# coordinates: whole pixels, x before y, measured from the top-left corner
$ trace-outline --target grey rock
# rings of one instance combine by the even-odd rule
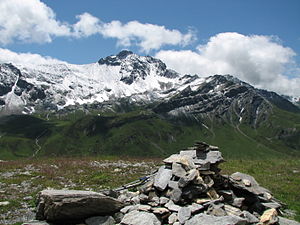
[[[251,176],[250,175],[238,172],[236,172],[230,176],[230,181],[232,185],[236,188],[248,191],[249,192],[256,195],[263,195],[266,193],[270,193],[270,191],[260,186],[255,179]],[[245,179],[250,181],[251,182],[251,186],[247,186],[241,181]]]
[[[150,209],[152,210],[154,214],[160,214],[160,215],[168,213],[170,211],[166,208],[162,207],[157,207]]]
[[[172,170],[168,169],[166,169],[163,165],[158,171],[158,172],[155,177],[154,182],[154,186],[161,191],[163,191],[167,186],[172,176]]]
[[[140,203],[140,199],[139,196],[134,196],[136,197],[131,198],[131,202],[133,202],[135,204],[139,204]]]
[[[118,212],[114,214],[113,217],[116,222],[116,223],[120,223],[124,216],[124,214],[120,212]]]
[[[85,220],[85,223],[88,225],[115,225],[116,222],[113,217],[109,216],[99,216],[97,217],[91,217]]]
[[[33,221],[22,223],[22,225],[49,225],[49,223],[43,221],[39,221],[35,220]]]
[[[178,212],[178,219],[181,224],[184,224],[191,216],[191,209],[188,207],[181,207]]]
[[[198,170],[194,169],[193,169],[189,171],[188,170],[187,179],[190,183],[192,181],[199,176],[199,174]]]
[[[225,204],[224,207],[225,212],[226,210],[227,215],[231,215],[240,216],[242,213],[242,211],[238,208]]]
[[[246,225],[247,223],[247,221],[243,218],[235,216],[217,216],[207,215],[202,213],[197,215],[196,215],[190,219],[191,220],[186,221],[185,225],[223,225],[227,224],[234,225]]]
[[[231,201],[233,199],[234,195],[233,191],[231,190],[219,190],[218,193],[222,196],[224,197],[225,201]]]
[[[296,221],[287,219],[279,216],[278,219],[279,217],[279,224],[282,225],[300,225],[300,223]]]
[[[181,177],[178,181],[178,186],[181,188],[186,187],[184,186],[188,186],[186,185],[190,182],[189,181],[187,177]]]
[[[150,211],[151,210],[151,206],[147,205],[138,205],[138,210],[141,211]]]
[[[268,209],[273,208],[277,209],[281,208],[281,205],[279,203],[273,202],[270,202],[266,203],[261,203],[264,207]]]
[[[169,181],[168,186],[173,189],[178,189],[179,188],[178,183],[177,181]]]
[[[143,202],[148,200],[148,196],[142,193],[142,194],[139,195],[140,202],[141,200]]]
[[[162,205],[166,204],[169,200],[168,198],[164,197],[160,197],[159,200],[159,204]]]
[[[193,214],[197,213],[203,209],[205,208],[201,205],[196,203],[191,203],[193,204],[188,206],[190,209],[192,214]]]
[[[258,223],[259,221],[259,219],[255,216],[249,212],[247,211],[243,211],[241,215],[241,217],[245,218],[247,221],[247,222],[252,224],[253,223]]]
[[[139,207],[136,205],[129,205],[127,206],[123,207],[125,208],[120,209],[120,212],[124,214],[128,213],[129,212],[137,209]]]
[[[154,214],[147,212],[131,211],[130,213],[126,214],[123,218],[121,222],[122,224],[131,225],[161,225],[161,223],[157,217]]]
[[[173,189],[171,192],[170,199],[175,202],[177,203],[178,202],[181,200],[182,192],[182,190],[178,188],[177,189]]]
[[[221,204],[215,205],[216,204],[211,204],[208,209],[207,212],[207,214],[215,216],[225,216],[227,215],[225,210],[223,209],[224,205],[225,204]]]
[[[171,164],[175,162],[179,162],[180,161],[180,157],[182,157],[178,154],[174,154],[169,157],[163,160],[163,162],[167,164]]]
[[[197,157],[196,154],[196,150],[182,150],[184,151],[180,151],[180,156],[188,156],[192,158],[196,158]]]
[[[176,213],[172,213],[168,218],[168,223],[170,224],[174,224],[177,220],[178,222],[178,214]]]
[[[174,203],[171,199],[166,205],[165,203],[165,207],[166,207],[171,211],[178,212],[179,211],[181,207],[178,205],[174,204]]]
[[[234,206],[240,208],[242,206],[243,202],[245,199],[246,198],[234,198],[232,204]]]
[[[178,177],[184,177],[186,175],[186,171],[182,166],[181,164],[174,162],[172,165],[172,174]]]
[[[66,190],[43,190],[38,194],[37,201],[37,207],[36,218],[39,220],[56,221],[75,220],[85,218],[92,216],[97,216],[110,215],[120,210],[124,205],[123,203],[113,198],[104,195],[99,193],[88,191]]]
[[[151,180],[142,185],[143,186],[138,187],[138,190],[142,193],[149,193],[153,188],[154,183],[154,179],[151,179]]]

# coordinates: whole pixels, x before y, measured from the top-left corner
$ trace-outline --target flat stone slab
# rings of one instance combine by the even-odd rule
[[[250,176],[250,175],[238,172],[234,173],[230,176],[230,181],[233,186],[237,188],[245,190],[255,195],[263,195],[267,193],[270,193],[270,191],[265,188],[261,187],[254,178],[255,177]],[[244,185],[246,184],[242,181],[245,180],[246,180],[250,182],[250,185]]]
[[[83,219],[94,216],[100,216],[111,215],[116,212],[120,210],[124,205],[123,203],[115,199],[96,192],[89,191],[67,190],[43,190],[38,194],[37,203],[37,207],[36,218],[39,220],[44,220],[53,222],[70,221],[74,221]]]
[[[234,225],[246,225],[247,223],[247,221],[243,218],[235,216],[214,216],[201,213],[201,214],[196,215],[189,220],[185,222],[185,225],[223,225],[227,224]]]

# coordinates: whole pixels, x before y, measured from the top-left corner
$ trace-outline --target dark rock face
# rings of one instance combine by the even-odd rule
[[[229,76],[214,75],[196,89],[192,90],[193,89],[189,86],[173,97],[158,104],[153,110],[157,113],[161,113],[172,116],[177,116],[181,114],[188,116],[196,116],[200,118],[207,117],[207,116],[220,118],[225,121],[232,120],[232,117],[238,117],[252,126],[256,126],[267,117],[271,108],[270,104],[263,98],[255,88],[247,84]],[[194,81],[195,77],[186,75],[187,81],[188,82]]]
[[[104,195],[99,193],[87,191],[63,190],[45,190],[39,193],[38,200],[36,218],[40,220],[44,220],[56,222],[66,222],[79,220],[94,216],[111,215],[117,211],[124,206],[121,202],[113,198]]]
[[[0,100],[0,105],[5,105],[5,101],[1,99]]]

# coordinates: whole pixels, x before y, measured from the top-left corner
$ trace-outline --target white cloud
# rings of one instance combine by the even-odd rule
[[[163,26],[161,26],[150,24],[143,24],[137,21],[133,21],[123,24],[119,21],[111,21],[113,22],[103,24],[99,32],[105,37],[114,38],[118,38],[118,44],[127,47],[136,44],[140,47],[142,51],[147,52],[154,49],[158,49],[165,45],[176,45],[185,46],[190,43],[196,39],[193,31],[188,31],[188,33],[184,34],[177,30],[171,30],[167,29]]]
[[[159,51],[156,56],[165,62],[170,68],[174,69],[183,74],[198,74],[201,76],[205,76],[217,74],[231,74],[257,87],[275,91],[284,94],[300,96],[300,77],[296,77],[291,79],[284,75],[288,67],[292,65],[295,52],[291,49],[278,44],[275,38],[268,36],[261,36],[255,35],[247,36],[236,33],[221,33],[210,38],[207,44],[199,45],[196,51]]]
[[[0,44],[6,44],[10,43],[14,41],[35,42],[40,43],[47,42],[51,42],[53,36],[68,36],[71,34],[69,25],[61,23],[55,19],[55,14],[52,10],[39,0],[0,0]]]
[[[74,35],[79,38],[82,37],[87,37],[95,34],[99,32],[100,28],[100,20],[96,17],[93,16],[88,13],[84,13],[75,17],[80,20],[75,24],[73,26],[74,31]]]
[[[47,56],[45,57],[38,54],[26,53],[18,53],[11,51],[7,49],[0,48],[0,63],[4,63],[21,64],[26,64],[37,65],[44,64],[48,64],[67,63]]]
[[[68,23],[57,20],[54,11],[45,4],[39,0],[0,0],[0,44],[5,45],[15,41],[39,43],[51,42],[54,37],[70,37],[83,38],[97,34],[107,38],[113,38],[117,39],[119,45],[128,47],[134,45],[140,47],[141,51],[148,52],[153,49],[158,49],[164,45],[177,45],[184,46],[192,42],[195,38],[194,32],[190,31],[184,34],[177,30],[170,30],[162,26],[151,24],[144,24],[137,21],[131,21],[125,24],[119,21],[114,21],[106,23],[100,21],[100,19],[87,13],[76,16],[78,22],[72,25]]]

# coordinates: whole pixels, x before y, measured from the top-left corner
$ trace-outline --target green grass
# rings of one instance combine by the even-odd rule
[[[25,196],[33,196],[33,199],[27,202],[30,206],[34,205],[35,198],[38,192],[48,187],[59,189],[65,188],[74,189],[100,191],[105,189],[118,187],[151,173],[156,168],[161,164],[162,159],[132,158],[121,159],[120,157],[83,157],[79,158],[74,157],[70,158],[43,158],[27,160],[17,160],[0,163],[0,173],[4,172],[13,171],[26,172],[25,166],[31,165],[34,169],[30,175],[17,175],[0,180],[4,185],[5,194],[0,194],[1,198],[10,202],[10,205],[0,208],[0,214],[20,208]],[[238,171],[252,175],[258,182],[262,186],[269,189],[273,193],[274,197],[286,204],[288,209],[295,210],[296,214],[295,218],[290,218],[300,221],[300,198],[299,194],[300,180],[300,158],[289,159],[283,158],[266,158],[250,160],[231,159],[220,165],[223,174],[230,174]],[[32,183],[32,188],[28,189],[28,192],[24,193],[22,188],[16,189],[11,189],[9,185],[16,184],[20,184],[25,181]],[[116,162],[128,164],[123,167]],[[142,166],[135,163],[143,163]]]
[[[283,158],[281,159],[272,159],[267,158],[259,160],[229,160],[221,166],[223,173],[228,174],[233,173],[237,171],[249,174],[253,176],[257,180],[260,185],[269,189],[277,199],[281,200],[283,203],[287,204],[288,208],[296,211],[297,213],[296,218],[291,218],[300,221],[300,197],[299,193],[300,181],[300,158],[288,159]]]
[[[199,139],[222,148],[225,157],[231,159],[257,159],[263,157],[271,157],[275,158],[299,156],[300,152],[299,114],[282,111],[274,107],[273,114],[258,127],[247,124],[246,120],[242,124],[226,121],[201,119],[201,123],[194,120],[187,120],[181,117],[174,120],[166,119],[148,110],[138,110],[125,113],[102,113],[99,117],[96,111],[88,115],[78,112],[68,114],[58,117],[50,116],[50,120],[43,119],[43,116],[12,116],[0,119],[0,159],[16,159],[22,157],[31,157],[37,149],[36,142],[37,137],[42,148],[37,157],[48,156],[78,156],[113,155],[154,157],[159,156],[166,156],[187,146]],[[203,126],[203,122],[207,127]]]

